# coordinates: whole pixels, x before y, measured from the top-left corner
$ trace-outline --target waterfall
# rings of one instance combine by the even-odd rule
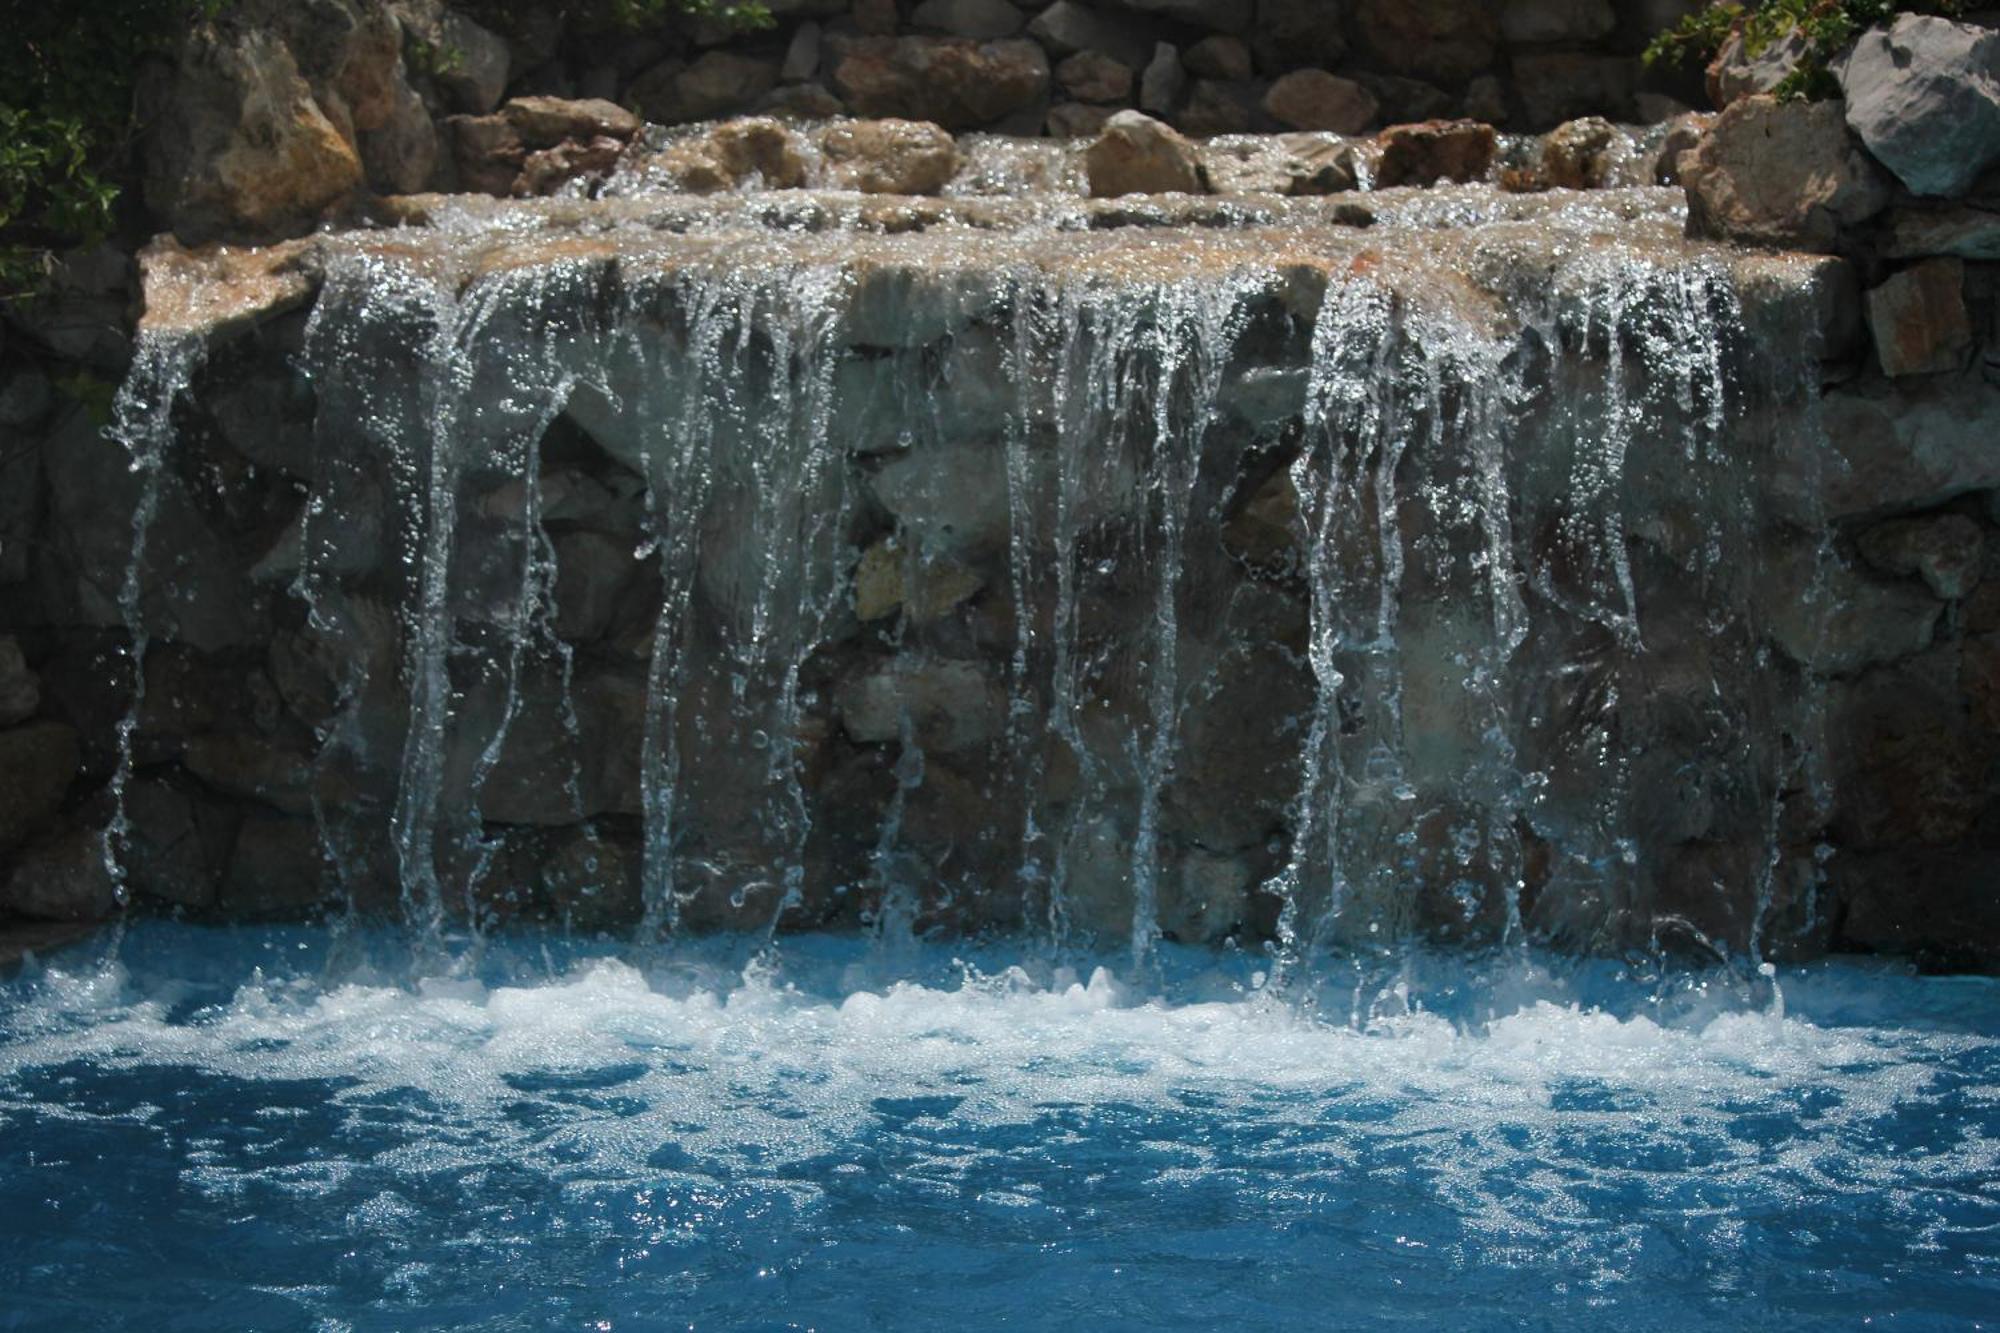
[[[139,479],[131,521],[129,554],[117,595],[117,611],[124,630],[131,685],[129,701],[116,726],[116,761],[109,785],[112,809],[104,841],[104,861],[120,905],[127,901],[126,843],[131,831],[125,797],[134,771],[134,739],[146,697],[147,651],[153,635],[146,607],[151,529],[158,510],[164,470],[170,466],[174,437],[173,412],[202,363],[205,347],[198,338],[172,334],[141,336],[132,366],[114,401],[113,437],[128,451],[130,471]]]
[[[1161,939],[1269,939],[1280,983],[1326,951],[1388,949],[1413,935],[1508,944],[1553,937],[1595,950],[1670,934],[1765,950],[1786,853],[1780,799],[1811,759],[1810,716],[1771,661],[1758,570],[1772,539],[1762,463],[1800,423],[1801,351],[1753,336],[1734,268],[1642,221],[1620,233],[1585,215],[1586,242],[1558,254],[1526,223],[1403,225],[1370,233],[1070,231],[882,236],[751,231],[566,238],[444,231],[421,245],[337,238],[293,368],[318,404],[281,654],[290,701],[313,725],[311,801],[323,858],[358,911],[394,903],[422,937],[540,912],[658,936],[864,922],[898,939],[943,927],[1031,929],[1056,949],[1121,937],[1141,968]],[[202,404],[199,347],[157,345],[125,390],[121,431],[143,468],[173,448],[166,403]],[[120,605],[143,653],[135,582]],[[113,790],[131,775],[129,727]]]

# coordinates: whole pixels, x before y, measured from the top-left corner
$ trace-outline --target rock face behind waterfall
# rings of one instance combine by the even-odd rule
[[[129,759],[102,730],[120,695],[81,696],[92,672],[47,662],[43,681],[96,773],[129,767],[123,852],[133,890],[225,915],[281,913],[343,897],[425,921],[550,916],[583,925],[684,929],[904,921],[921,928],[1021,927],[1075,940],[1277,938],[1293,948],[1401,936],[1815,949],[1830,929],[1815,853],[1828,817],[1801,752],[1826,715],[1814,654],[1852,665],[1925,650],[1940,619],[1919,537],[1878,542],[1881,574],[1783,530],[1780,460],[1800,453],[1838,265],[1689,246],[1669,194],[1620,195],[1620,220],[1568,213],[1563,198],[1457,186],[1467,221],[1427,225],[1436,191],[1379,192],[1365,229],[1341,196],[1278,199],[1227,229],[1133,227],[1128,199],[938,199],[922,226],[772,227],[756,194],[491,204],[485,215],[244,252],[149,251],[147,336],[162,377],[125,400],[171,407],[170,440],[114,524],[53,530],[97,584],[119,579],[134,508],[147,528],[136,602],[50,599],[91,613],[59,640],[110,661],[127,618],[146,632],[145,693]],[[1850,649],[1818,590],[1848,578],[1910,603],[1907,640]],[[78,430],[53,481],[104,495],[122,447]]]
[[[1980,82],[1949,73],[1991,47],[1979,24],[1884,27],[1841,64],[1847,100],[1793,104],[1737,86],[1712,120],[1638,84],[1634,27],[1609,5],[1291,4],[783,5],[779,31],[614,49],[564,29],[491,31],[436,3],[329,2],[226,10],[149,86],[148,201],[163,232],[132,264],[110,246],[71,257],[0,352],[0,569],[0,917],[95,921],[128,905],[222,919],[393,912],[421,931],[550,919],[580,930],[1001,929],[1146,951],[1159,939],[1269,944],[1281,959],[1416,940],[1789,957],[1851,947],[1992,967],[2000,694],[1993,324],[1999,244]],[[1086,135],[1078,144],[979,133],[1049,126]]]

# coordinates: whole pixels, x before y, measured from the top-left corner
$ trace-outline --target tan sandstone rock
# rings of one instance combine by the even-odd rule
[[[1404,185],[1430,186],[1440,181],[1469,182],[1483,180],[1490,170],[1497,150],[1498,138],[1492,126],[1471,120],[1439,120],[1390,127],[1377,137],[1383,151],[1376,172],[1376,185],[1385,188]]]
[[[1717,120],[1697,148],[1679,158],[1682,180],[1688,192],[1690,234],[1822,251],[1834,250],[1843,232],[1875,216],[1891,201],[1890,179],[1869,158],[1849,132],[1838,102],[1783,102],[1761,94],[1734,102]]]
[[[1896,273],[1867,294],[1867,319],[1884,372],[1892,377],[1948,372],[1962,366],[1975,341],[1964,295],[1964,262],[1954,258],[1935,258],[1918,263]]]
[[[1205,179],[1197,147],[1171,128],[1137,111],[1126,111],[1113,116],[1098,139],[1086,150],[1085,165],[1092,197],[1101,198],[1138,193],[1205,193]]]
[[[830,185],[870,193],[909,195],[931,195],[939,193],[958,168],[958,156],[953,136],[934,123],[891,118],[838,124],[822,133],[819,143]]]

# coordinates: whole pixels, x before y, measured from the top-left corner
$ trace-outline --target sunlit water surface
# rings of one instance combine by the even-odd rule
[[[772,960],[727,940],[652,953],[529,935],[416,967],[389,938],[302,930],[218,931],[156,924],[29,968],[0,991],[0,1328],[273,1329],[1457,1328],[1976,1327],[2000,1313],[2000,984],[1833,964],[1778,975],[1645,975],[1609,964],[1427,957],[1325,970],[1316,987],[1272,995],[1261,956],[1173,950],[1143,979],[1000,947],[883,946],[854,938],[791,939]]]

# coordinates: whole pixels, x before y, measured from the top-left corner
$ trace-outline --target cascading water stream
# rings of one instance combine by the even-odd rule
[[[146,617],[148,542],[159,505],[164,472],[173,465],[173,411],[201,366],[206,349],[201,339],[185,335],[149,335],[140,337],[131,369],[116,398],[111,433],[129,453],[131,472],[139,478],[131,525],[131,541],[125,572],[118,591],[117,606],[125,634],[131,686],[129,704],[116,726],[116,763],[108,785],[112,808],[102,854],[120,906],[127,900],[125,844],[131,832],[125,796],[134,771],[134,739],[146,698],[146,656],[152,636]]]
[[[1439,251],[1300,253],[1054,231],[1046,254],[1018,239],[786,237],[752,231],[536,251],[474,230],[476,248],[334,247],[298,362],[320,404],[291,585],[304,624],[285,640],[284,694],[314,730],[308,797],[326,864],[371,909],[386,850],[403,912],[423,938],[590,898],[617,925],[629,866],[640,938],[840,920],[1034,924],[1058,950],[1123,933],[1138,967],[1163,938],[1273,938],[1281,982],[1330,950],[1392,950],[1413,934],[1515,943],[1552,935],[1607,942],[1665,929],[1765,946],[1782,866],[1779,741],[1805,726],[1762,676],[1767,630],[1745,616],[1766,531],[1752,403],[1783,397],[1790,370],[1758,377],[1730,269],[1707,255],[1601,238],[1538,267],[1466,224]],[[1667,906],[1666,876],[1726,899],[1741,872],[1765,885],[1737,923]],[[1656,616],[1703,623],[1699,651],[1640,632]],[[567,600],[618,578],[587,617]],[[402,557],[386,570],[370,563],[373,539]]]

